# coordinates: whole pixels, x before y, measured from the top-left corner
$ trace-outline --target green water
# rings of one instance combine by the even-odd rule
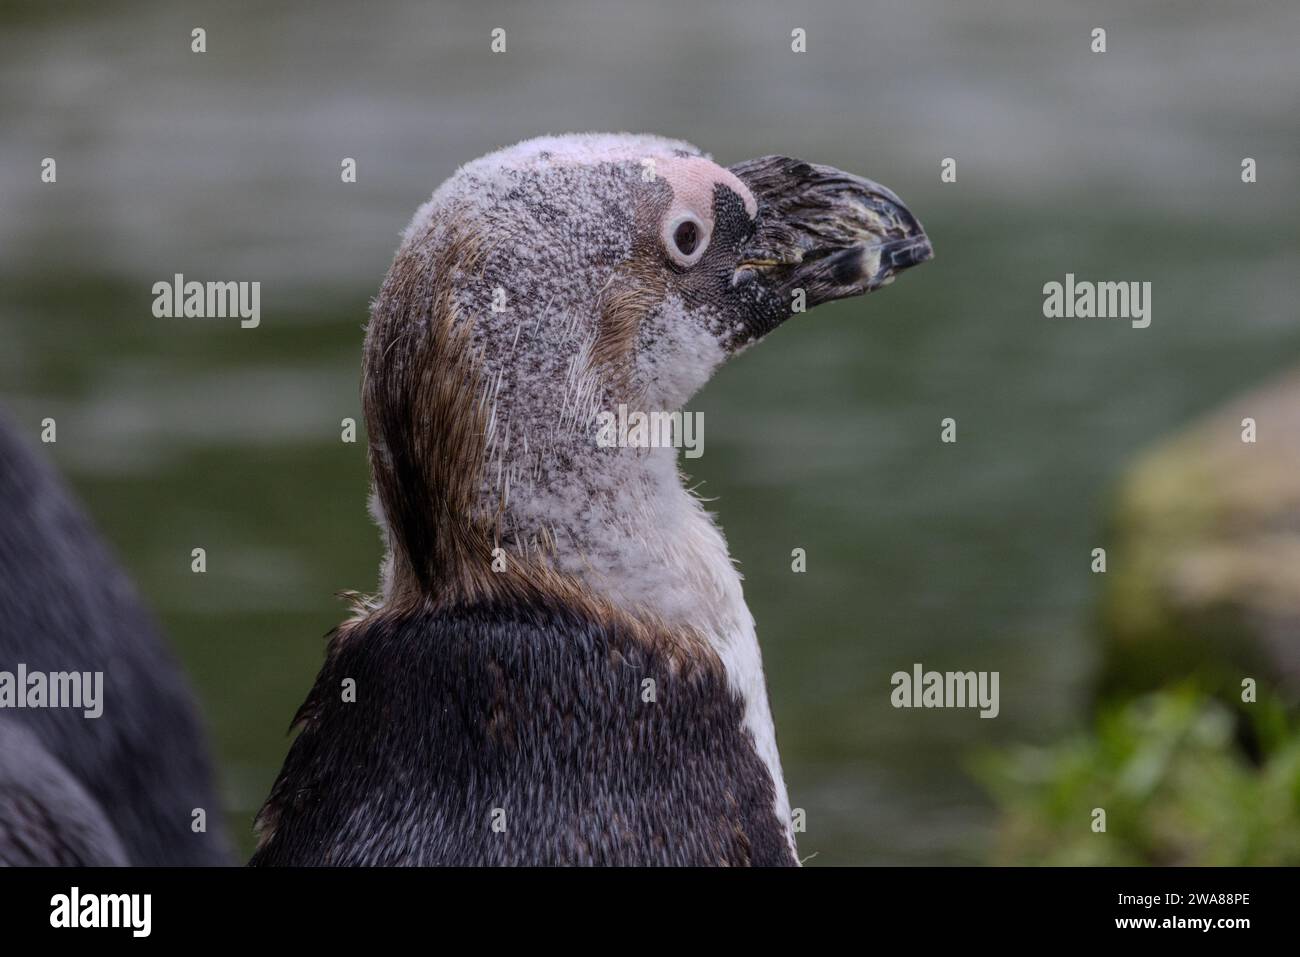
[[[634,127],[690,136],[726,161],[778,149],[859,169],[898,189],[926,224],[938,257],[880,293],[801,316],[720,373],[691,406],[705,413],[706,455],[689,463],[739,559],[759,631],[792,803],[808,812],[800,851],[819,864],[981,862],[992,810],[965,770],[972,753],[999,742],[1048,739],[1082,722],[1091,673],[1095,580],[1087,568],[1114,481],[1133,453],[1225,398],[1292,364],[1298,351],[1295,130],[1277,109],[1296,82],[1268,72],[1221,72],[1218,102],[1188,93],[1190,63],[1123,59],[1074,101],[1051,66],[1058,31],[1077,27],[1066,13],[1021,21],[1024,6],[1005,4],[998,34],[937,3],[880,11],[896,42],[869,41],[887,68],[862,63],[843,39],[806,69],[749,58],[760,40],[781,49],[785,18],[769,5],[759,26],[698,39],[682,5],[657,57],[614,21],[582,21],[604,38],[583,61],[584,32],[529,19],[512,31],[520,53],[502,76],[487,58],[446,50],[468,73],[443,86],[383,45],[444,50],[488,23],[461,9],[439,30],[411,39],[415,8],[361,25],[340,5],[302,8],[239,30],[241,56],[193,63],[158,39],[195,18],[146,3],[137,24],[15,14],[0,47],[6,116],[0,207],[0,397],[34,433],[47,414],[60,423],[54,455],[156,610],[200,692],[216,743],[233,830],[249,850],[249,824],[287,748],[286,726],[320,665],[324,635],[345,613],[335,592],[374,588],[380,543],[365,511],[365,445],[339,441],[339,419],[357,417],[358,354],[367,309],[406,217],[457,161],[545,128]],[[150,285],[173,274],[263,281],[262,327],[152,318]],[[891,709],[889,675],[916,662],[943,670],[1000,670],[1001,715]],[[1065,275],[1153,283],[1153,325],[1043,319],[1042,284]],[[1230,50],[1277,50],[1268,26],[1295,18],[1275,7],[1272,19],[1240,20]],[[708,54],[717,82],[693,104],[679,75]],[[339,192],[336,156],[362,154],[357,192]],[[37,182],[34,165],[51,152],[61,158],[57,194]],[[1236,163],[1255,150],[1270,182],[1241,185]],[[955,185],[938,183],[938,156],[971,157]],[[895,78],[922,51],[934,69],[912,89]],[[1152,20],[1136,20],[1129,41],[1164,50]],[[857,15],[850,4],[808,11],[814,24]],[[766,111],[744,92],[775,74]],[[207,549],[208,574],[190,573],[190,549]],[[939,443],[940,419],[956,418],[958,442]],[[807,549],[807,573],[790,572],[793,547]],[[547,69],[540,91],[521,81],[540,64]],[[1060,68],[1076,78],[1091,65],[1078,56]],[[942,12],[956,24],[941,30],[925,18]]]

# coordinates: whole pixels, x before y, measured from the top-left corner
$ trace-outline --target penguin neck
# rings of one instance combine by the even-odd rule
[[[670,626],[686,626],[724,641],[753,630],[753,620],[744,602],[740,576],[730,558],[724,537],[700,503],[683,485],[673,448],[623,448],[602,450],[598,456],[561,456],[574,465],[550,481],[511,489],[500,527],[503,539],[526,553],[546,542],[543,560],[636,617],[652,617]]]
[[[743,597],[742,578],[731,558],[723,534],[701,503],[685,486],[673,447],[608,449],[600,455],[538,453],[545,464],[533,465],[535,474],[545,475],[560,461],[568,465],[544,482],[515,485],[500,510],[502,540],[526,554],[546,549],[545,561],[633,616],[672,627],[686,627],[703,636],[723,665],[729,687],[744,706],[744,726],[772,779],[776,817],[786,825],[791,850],[790,807],[780,761],[754,620]]]
[[[774,810],[794,850],[789,803],[781,766],[754,620],[745,602],[739,573],[731,559],[721,530],[684,485],[673,448],[611,448],[592,453],[590,440],[573,433],[556,443],[513,441],[507,444],[521,453],[483,470],[480,496],[469,520],[493,527],[493,540],[506,562],[543,563],[651,628],[688,629],[704,639],[723,667],[728,687],[743,705],[743,726],[770,775],[774,791]],[[394,538],[376,498],[371,500],[376,519],[386,531],[390,547],[383,571],[385,604],[403,575],[392,547]]]

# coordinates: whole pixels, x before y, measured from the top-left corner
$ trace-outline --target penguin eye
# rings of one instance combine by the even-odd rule
[[[690,256],[694,251],[698,242],[698,228],[693,221],[684,221],[677,226],[673,236],[676,249],[684,256]]]
[[[697,216],[688,213],[675,218],[666,225],[664,238],[668,253],[674,262],[683,267],[693,266],[702,256],[709,238],[707,229]]]

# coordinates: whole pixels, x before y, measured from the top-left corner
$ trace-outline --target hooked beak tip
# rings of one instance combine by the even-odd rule
[[[862,276],[869,290],[891,283],[901,271],[934,259],[934,252],[932,244],[925,232],[888,242],[874,247],[863,247],[862,260]]]
[[[899,272],[931,260],[934,256],[933,245],[918,220],[901,200],[891,191],[868,180],[861,180],[866,193],[866,204],[872,214],[867,217],[867,241],[859,247],[861,251],[859,280],[866,292],[891,282]]]

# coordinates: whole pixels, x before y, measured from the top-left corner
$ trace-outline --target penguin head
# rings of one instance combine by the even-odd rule
[[[392,524],[415,527],[413,518],[392,515],[429,506],[429,496],[444,496],[439,509],[473,512],[497,540],[510,531],[501,527],[513,489],[560,486],[582,471],[581,496],[621,479],[618,469],[600,465],[637,452],[595,448],[596,414],[621,405],[645,411],[680,409],[723,361],[754,343],[792,315],[831,300],[867,293],[933,254],[918,221],[894,194],[868,180],[825,166],[773,155],[723,168],[688,143],[653,136],[588,134],[533,139],[469,162],[448,179],[415,214],[373,308],[367,338],[363,391],[378,498]],[[406,550],[436,547],[429,541],[412,541]]]
[[[828,167],[773,155],[723,168],[688,143],[649,135],[544,136],[488,155],[459,169],[414,216],[399,254],[455,270],[455,307],[476,324],[475,340],[489,362],[493,353],[556,343],[555,331],[564,333],[569,358],[579,352],[650,405],[678,406],[705,383],[716,364],[758,340],[795,313],[831,300],[863,294],[890,282],[899,271],[931,258],[931,244],[915,218],[892,192],[868,180]],[[440,257],[444,250],[461,250],[464,256]]]

